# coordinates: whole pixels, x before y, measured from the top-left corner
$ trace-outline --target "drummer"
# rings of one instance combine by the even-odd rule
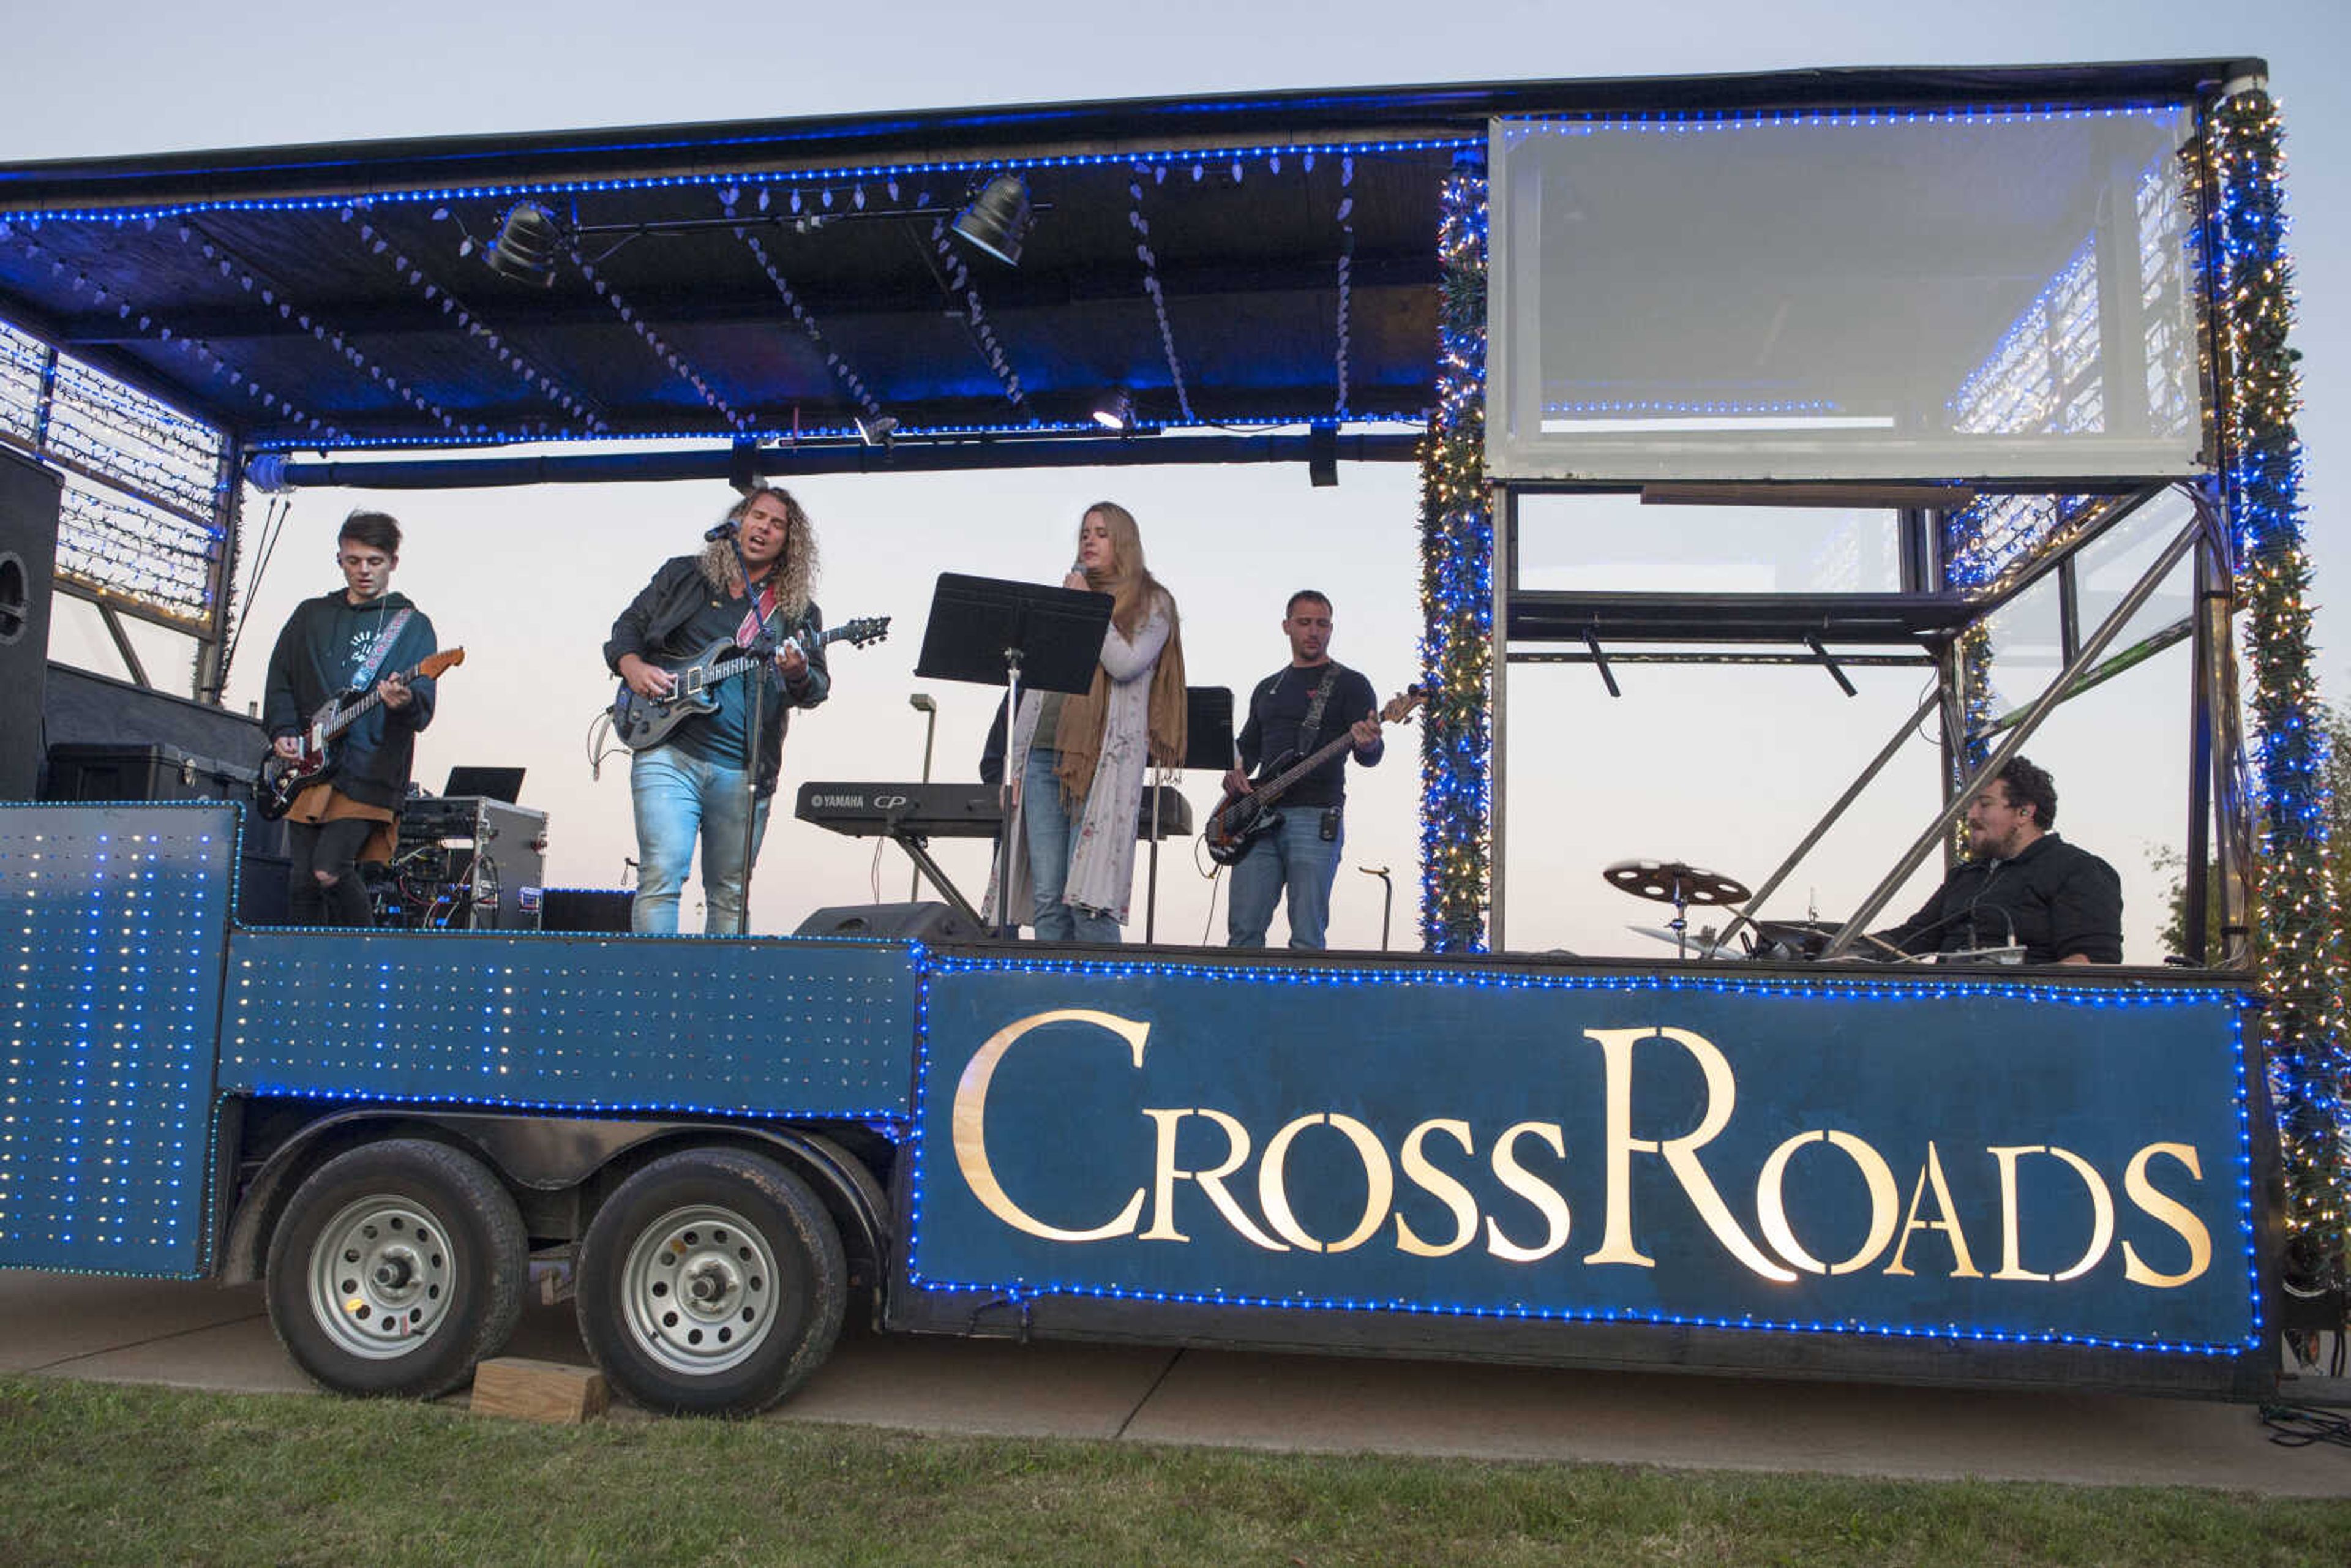
[[[2022,947],[2025,964],[2116,964],[2122,962],[2122,898],[2118,875],[2104,860],[2061,839],[2053,831],[2057,802],[2053,781],[2048,773],[2020,756],[2013,758],[1970,802],[1967,817],[1970,858],[1954,868],[1942,886],[1912,918],[1876,937],[1907,954],[1991,953]]]

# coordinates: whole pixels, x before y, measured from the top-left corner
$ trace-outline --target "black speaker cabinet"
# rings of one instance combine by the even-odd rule
[[[548,887],[542,892],[540,929],[552,932],[628,933],[632,928],[633,889],[588,889]]]
[[[917,940],[928,943],[956,943],[982,941],[984,933],[948,904],[937,901],[826,907],[813,912],[792,935],[876,937]]]
[[[0,748],[0,800],[31,800],[37,792],[44,751],[40,739],[61,489],[61,476],[7,448],[0,447],[0,736],[10,737]]]

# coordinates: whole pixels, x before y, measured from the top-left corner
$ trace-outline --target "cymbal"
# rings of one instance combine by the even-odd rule
[[[1715,905],[1744,902],[1751,896],[1750,891],[1733,878],[1684,862],[1630,859],[1604,868],[1603,879],[1621,890],[1654,901],[1683,904]]]
[[[1725,955],[1742,956],[1736,943],[1719,941],[1715,929],[1708,927],[1687,934],[1686,938],[1669,928],[1627,924],[1626,930],[1654,938],[1671,946],[1685,947],[1690,955],[1701,957],[1712,957]]]

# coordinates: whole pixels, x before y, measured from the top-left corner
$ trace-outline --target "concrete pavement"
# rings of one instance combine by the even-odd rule
[[[2220,1488],[2294,1496],[2351,1496],[2351,1448],[2276,1447],[2250,1406],[2057,1391],[1958,1391],[1322,1356],[859,1335],[849,1335],[808,1385],[771,1417],[969,1434],[1928,1479],[1973,1478]],[[275,1341],[259,1286],[235,1287],[0,1271],[0,1372],[254,1392],[312,1392]],[[586,1365],[569,1305],[528,1308],[510,1353]]]

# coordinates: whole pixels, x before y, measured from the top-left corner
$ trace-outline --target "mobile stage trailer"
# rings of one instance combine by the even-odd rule
[[[515,1325],[533,1250],[573,1245],[582,1336],[616,1387],[656,1409],[746,1412],[782,1397],[821,1362],[851,1310],[891,1330],[981,1336],[1113,1339],[1989,1385],[2035,1382],[2258,1397],[2277,1374],[2264,1291],[2273,1256],[2254,1200],[2267,1153],[2252,1103],[2241,992],[2155,970],[1996,975],[1422,957],[1252,961],[1220,951],[947,946],[881,940],[244,930],[230,921],[238,821],[230,806],[0,807],[9,998],[0,1146],[0,1265],[266,1283],[272,1320],[307,1373],[344,1392],[434,1394],[462,1383]]]

